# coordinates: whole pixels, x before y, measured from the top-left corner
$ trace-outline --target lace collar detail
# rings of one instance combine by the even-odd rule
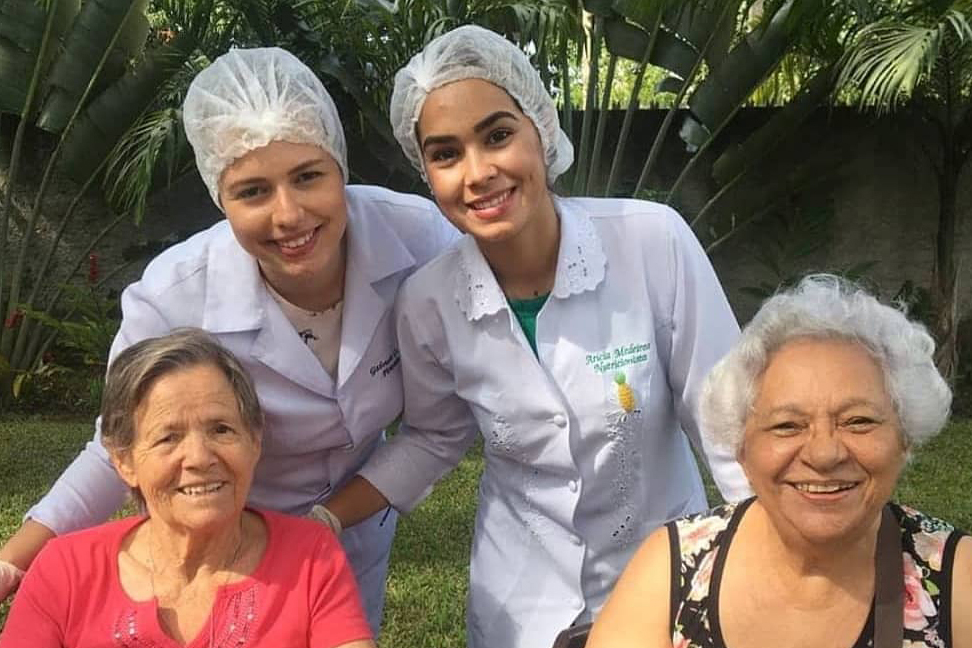
[[[606,259],[600,239],[591,219],[582,211],[563,199],[555,198],[555,207],[561,222],[561,235],[555,280],[551,295],[563,299],[598,287],[605,277]],[[455,298],[461,310],[471,322],[509,307],[506,298],[485,258],[482,254],[472,236],[466,235],[458,245],[459,265],[455,287]]]

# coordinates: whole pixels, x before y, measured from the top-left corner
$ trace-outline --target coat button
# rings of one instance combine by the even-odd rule
[[[577,492],[578,488],[577,482],[574,480],[570,480],[568,483],[568,487],[571,492],[573,493]]]
[[[562,428],[566,426],[567,422],[566,417],[562,414],[557,414],[553,417],[553,421],[555,425]]]

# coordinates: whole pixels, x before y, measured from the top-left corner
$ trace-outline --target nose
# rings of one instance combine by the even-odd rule
[[[848,451],[836,427],[831,421],[818,423],[814,426],[808,439],[802,449],[803,460],[817,471],[825,471],[839,465],[847,458]]]
[[[303,208],[294,189],[288,186],[277,187],[273,218],[274,225],[283,229],[291,229],[298,225],[302,216]]]
[[[497,173],[497,169],[488,152],[479,151],[474,149],[467,153],[466,160],[466,181],[469,186],[473,186],[480,185],[489,181],[496,177]]]
[[[184,437],[183,444],[183,453],[184,451],[183,463],[185,467],[200,470],[205,470],[213,466],[217,462],[217,457],[211,446],[211,441],[208,436],[202,432],[191,432]]]

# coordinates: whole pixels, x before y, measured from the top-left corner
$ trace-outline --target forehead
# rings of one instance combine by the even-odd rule
[[[464,79],[443,85],[429,93],[422,107],[417,126],[419,131],[423,136],[459,130],[477,123],[486,117],[498,111],[506,111],[520,116],[522,112],[506,90],[488,81],[480,79]]]
[[[819,339],[798,339],[786,343],[772,355],[759,382],[757,403],[784,399],[809,400],[823,398],[830,400],[863,396],[884,400],[887,396],[884,381],[884,373],[878,363],[863,345],[851,341]]]
[[[300,144],[282,141],[275,141],[265,145],[251,150],[241,157],[232,162],[224,171],[221,178],[221,184],[248,177],[286,173],[298,166],[319,160],[330,166],[337,166],[335,161],[322,147],[312,144]]]
[[[201,364],[171,371],[160,376],[153,381],[144,394],[137,408],[136,419],[140,425],[160,423],[171,419],[220,416],[239,413],[236,395],[230,383],[220,369],[210,364]]]

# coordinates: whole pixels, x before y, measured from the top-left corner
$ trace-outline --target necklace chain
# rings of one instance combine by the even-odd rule
[[[228,562],[222,566],[221,570],[226,572],[221,583],[216,587],[209,623],[210,627],[208,648],[214,648],[215,644],[216,612],[217,599],[220,589],[227,584],[232,574],[231,569],[239,560],[242,552],[244,536],[243,519],[241,514],[239,529],[239,537],[235,548]],[[153,528],[149,520],[148,535],[148,555],[152,598],[158,601],[155,584],[156,568],[153,549],[154,539]]]

